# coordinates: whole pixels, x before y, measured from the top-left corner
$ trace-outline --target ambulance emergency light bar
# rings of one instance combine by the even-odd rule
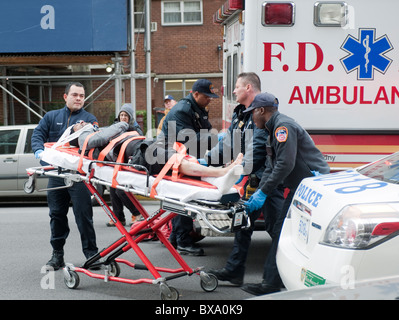
[[[318,27],[343,27],[347,24],[348,18],[348,6],[345,2],[339,1],[319,1],[314,4],[314,25]],[[261,24],[266,27],[281,26],[293,26],[295,23],[295,2],[269,2],[265,1],[262,5],[261,16]],[[216,24],[221,24],[231,15],[238,10],[244,10],[244,0],[227,0],[216,12],[213,17],[213,22]]]
[[[347,22],[348,11],[346,2],[330,1],[321,1],[314,4],[314,25],[318,27],[332,27],[336,26],[341,27],[345,26]],[[295,4],[292,2],[264,2],[262,6],[262,25],[267,27],[278,26],[293,26],[295,22]]]

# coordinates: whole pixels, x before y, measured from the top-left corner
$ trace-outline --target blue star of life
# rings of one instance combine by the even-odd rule
[[[347,74],[357,69],[358,76],[358,80],[374,80],[374,70],[376,70],[383,74],[387,71],[392,61],[384,55],[393,48],[387,36],[385,35],[376,40],[375,37],[376,29],[359,29],[359,38],[357,39],[350,34],[346,39],[340,48],[350,54],[343,58],[342,57],[341,62]]]

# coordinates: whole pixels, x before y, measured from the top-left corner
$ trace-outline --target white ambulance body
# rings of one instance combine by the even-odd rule
[[[280,101],[279,111],[297,120],[310,134],[332,168],[345,168],[358,166],[399,150],[399,34],[397,30],[399,3],[395,0],[376,1],[360,0],[334,1],[320,1],[298,0],[289,2],[256,0],[229,0],[214,14],[214,22],[224,26],[224,66],[223,119],[228,127],[236,103],[233,92],[237,74],[241,72],[255,72],[261,77],[262,91],[274,94]]]

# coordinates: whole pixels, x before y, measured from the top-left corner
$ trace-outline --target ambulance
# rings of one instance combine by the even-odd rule
[[[307,130],[333,170],[353,168],[373,161],[399,150],[399,37],[397,26],[399,2],[395,0],[374,1],[362,0],[332,1],[299,1],[227,0],[213,16],[214,23],[222,26],[223,36],[223,119],[225,127],[229,125],[236,102],[233,92],[237,75],[242,72],[254,72],[260,75],[262,90],[274,94],[279,100],[279,111],[293,118]]]

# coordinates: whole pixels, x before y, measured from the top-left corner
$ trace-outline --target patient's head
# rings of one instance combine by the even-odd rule
[[[81,129],[85,126],[89,124],[89,123],[86,122],[82,120],[83,121],[81,121],[77,123],[73,126],[73,131],[75,132]]]

